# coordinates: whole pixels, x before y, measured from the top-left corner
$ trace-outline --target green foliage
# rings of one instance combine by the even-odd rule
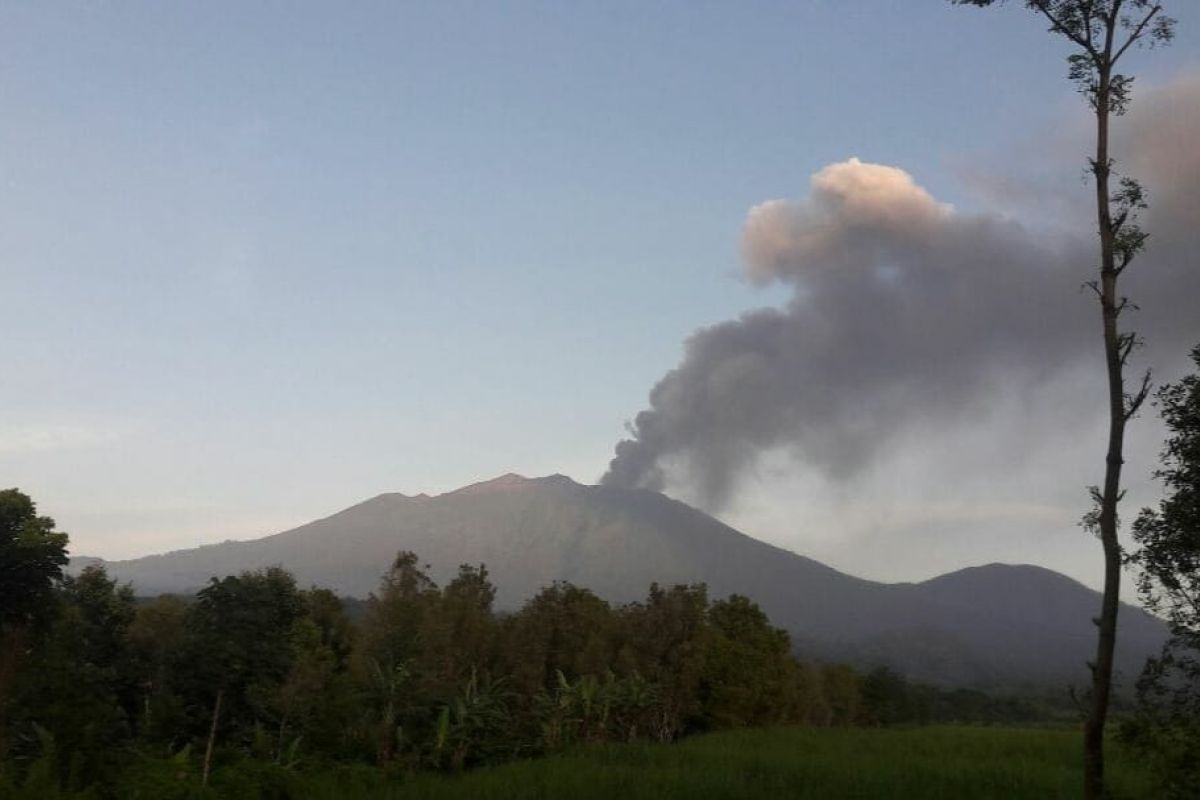
[[[506,620],[503,633],[502,658],[507,672],[512,673],[515,689],[528,695],[554,687],[560,672],[572,680],[586,674],[603,674],[613,663],[618,646],[617,617],[610,605],[590,591],[564,583],[556,583],[531,598],[519,612]]]
[[[1175,20],[1165,15],[1159,0],[1024,0],[1024,5],[1049,24],[1049,31],[1068,40],[1078,49],[1068,57],[1068,77],[1094,108],[1101,100],[1102,87],[1107,84],[1104,100],[1114,114],[1122,114],[1127,108],[1134,77],[1118,73],[1103,75],[1101,69],[1114,67],[1130,46],[1137,44],[1164,45],[1173,40]],[[996,4],[998,0],[951,0],[953,4],[985,7]]]
[[[26,626],[45,616],[54,584],[62,578],[62,569],[67,563],[67,534],[56,531],[54,519],[37,515],[36,505],[28,496],[16,489],[0,490],[0,634]]]
[[[132,591],[109,579],[102,567],[88,567],[79,576],[64,579],[52,605],[53,616],[38,647],[29,655],[27,667],[17,679],[13,718],[14,728],[20,737],[14,748],[18,756],[31,757],[41,749],[40,762],[49,761],[64,786],[75,788],[109,776],[117,770],[115,743],[126,741],[130,733],[126,705],[133,694],[123,671],[125,635],[135,613]],[[53,756],[46,746],[49,741],[54,741]]]
[[[141,739],[152,741],[171,741],[186,724],[186,710],[183,699],[176,690],[176,669],[186,636],[187,603],[175,596],[163,596],[138,605],[126,635],[125,661],[131,684],[136,690],[135,707],[131,715]]]
[[[15,709],[18,675],[29,649],[54,611],[53,590],[62,577],[62,568],[68,563],[66,534],[55,530],[55,520],[37,514],[36,505],[30,497],[16,489],[0,490],[0,762],[8,755],[10,744],[9,718]]]
[[[1185,798],[1200,784],[1200,345],[1190,353],[1197,372],[1159,390],[1156,396],[1169,436],[1161,456],[1161,468],[1154,473],[1168,492],[1156,509],[1143,509],[1132,529],[1138,549],[1130,560],[1139,568],[1138,588],[1145,605],[1167,619],[1171,635],[1160,656],[1150,661],[1138,684],[1139,714],[1123,731],[1153,761],[1164,784],[1164,797]]]
[[[659,696],[653,728],[649,733],[662,741],[669,741],[690,730],[704,727],[704,714],[700,694],[712,631],[705,623],[708,607],[707,590],[704,585],[676,586],[665,590],[654,583],[645,602],[630,606],[625,614],[630,633],[626,653],[632,653],[639,670],[657,686]]]
[[[874,725],[893,725],[906,721],[924,721],[924,712],[917,694],[904,678],[887,667],[879,667],[867,674],[862,683],[862,694],[865,722]]]
[[[430,681],[431,669],[423,647],[440,594],[435,584],[418,566],[416,554],[402,551],[382,579],[379,591],[369,598],[354,659],[355,674],[363,693],[364,716],[357,735],[374,754],[380,767],[390,768],[407,744],[418,741],[407,734],[433,725],[437,712],[431,702],[421,703],[422,689]]]
[[[269,569],[216,579],[198,593],[196,601],[188,610],[184,648],[196,661],[196,670],[204,674],[212,686],[223,686],[241,689],[263,679],[278,681],[286,674],[290,661],[291,651],[288,645],[292,627],[303,611],[302,599],[290,574],[279,568]]]
[[[824,724],[840,726],[858,724],[862,717],[862,699],[861,680],[857,673],[848,666],[836,664],[823,666],[820,671],[820,679],[827,709]]]
[[[1161,467],[1154,473],[1168,493],[1156,509],[1144,509],[1133,526],[1133,537],[1139,548],[1133,559],[1140,572],[1138,585],[1142,598],[1148,607],[1166,618],[1174,636],[1193,646],[1200,645],[1200,345],[1190,353],[1197,372],[1159,390],[1156,396],[1169,436],[1161,456]]]
[[[514,696],[505,689],[503,680],[494,680],[485,674],[482,679],[473,671],[460,692],[447,705],[443,706],[437,718],[433,749],[430,758],[431,765],[458,770],[471,765],[498,761],[510,756],[514,748],[509,732],[510,715],[509,706]]]
[[[37,756],[33,758],[19,781],[0,782],[0,800],[55,800],[59,798],[78,797],[79,795],[64,788],[59,767],[59,752],[52,734],[44,728],[34,725],[33,730],[38,743]]]
[[[215,791],[200,786],[197,765],[191,755],[191,747],[185,747],[176,752],[153,756],[136,752],[115,785],[114,796],[128,800],[208,800],[217,796]]]
[[[243,742],[251,740],[255,727],[266,717],[282,683],[287,679],[293,663],[293,628],[304,612],[303,600],[291,575],[278,567],[213,580],[197,594],[196,601],[187,608],[184,621],[185,631],[173,670],[175,688],[187,710],[188,734],[195,737],[212,730],[214,724],[218,733],[229,732]]]
[[[748,598],[735,595],[712,605],[708,612],[708,620],[712,633],[707,643],[701,685],[706,717],[706,727],[717,728],[766,725],[800,720],[804,717],[802,682],[804,676],[797,662],[792,658],[789,637],[785,631],[771,626],[765,613]]]

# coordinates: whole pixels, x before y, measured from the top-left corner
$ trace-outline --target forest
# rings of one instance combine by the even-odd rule
[[[138,598],[95,565],[64,575],[66,536],[17,489],[0,494],[9,550],[23,549],[29,558],[11,560],[4,591],[0,796],[40,797],[50,790],[104,798],[224,796],[243,780],[256,798],[307,774],[341,768],[377,771],[381,777],[461,770],[606,742],[669,741],[705,731],[777,725],[876,726],[938,722],[1023,722],[1048,720],[1063,712],[1044,701],[916,685],[884,667],[863,672],[844,665],[807,662],[796,657],[788,637],[744,596],[710,600],[703,585],[651,586],[642,602],[615,607],[583,588],[561,583],[546,587],[515,613],[496,613],[486,566],[463,565],[454,579],[439,588],[412,552],[399,553],[368,601],[343,600],[327,589],[298,587],[292,575],[278,567],[214,579],[193,597]]]

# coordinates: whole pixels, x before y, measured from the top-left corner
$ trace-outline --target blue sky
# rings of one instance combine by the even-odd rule
[[[979,202],[959,180],[962,164],[1006,148],[1082,107],[1064,78],[1064,49],[1023,9],[959,10],[935,0],[852,3],[304,3],[0,3],[0,276],[7,302],[0,324],[8,355],[0,407],[0,484],[21,486],[72,535],[75,552],[120,557],[278,531],[383,491],[439,491],[510,470],[595,480],[654,381],[674,365],[691,330],[784,298],[783,290],[752,287],[739,277],[738,235],[748,208],[767,199],[802,195],[812,172],[851,156],[903,167],[940,200],[969,209]],[[1195,8],[1180,3],[1177,45],[1136,62],[1140,82],[1163,82],[1198,62]],[[806,542],[764,531],[803,552]]]

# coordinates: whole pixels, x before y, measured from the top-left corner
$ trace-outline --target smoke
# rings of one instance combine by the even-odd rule
[[[781,308],[764,308],[695,332],[687,339],[683,360],[651,389],[649,407],[636,416],[602,480],[606,484],[656,489],[683,482],[709,510],[723,507],[762,454],[782,450],[837,482],[848,481],[899,439],[919,430],[971,425],[988,417],[1001,396],[1023,395],[1084,363],[1099,362],[1098,315],[1093,297],[1079,289],[1094,273],[1094,245],[1083,228],[1079,237],[1030,228],[994,213],[966,214],[938,202],[903,169],[851,159],[817,171],[802,200],[771,200],[751,208],[743,226],[741,247],[746,278],[758,284],[781,283],[792,288],[791,299]],[[1196,302],[1200,287],[1195,261],[1199,161],[1193,144],[1200,136],[1200,119],[1172,109],[1200,107],[1200,81],[1189,79],[1147,97],[1145,111],[1130,124],[1131,170],[1143,169],[1154,213],[1145,220],[1153,238],[1150,252],[1137,265],[1136,297],[1155,311],[1149,325],[1161,345],[1185,349],[1189,338],[1200,337]]]

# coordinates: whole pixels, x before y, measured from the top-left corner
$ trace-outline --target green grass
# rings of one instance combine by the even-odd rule
[[[1022,798],[1077,798],[1081,792],[1081,737],[1077,732],[1060,730],[947,727],[896,730],[792,728],[725,732],[696,737],[673,745],[611,745],[540,759],[518,762],[456,776],[419,776],[408,781],[368,786],[324,776],[307,784],[311,799],[418,800],[545,798],[640,800],[734,798],[838,800],[845,798],[884,798],[888,800],[1018,800]],[[1109,779],[1114,798],[1148,798],[1154,796],[1148,777],[1115,744],[1109,748]]]

